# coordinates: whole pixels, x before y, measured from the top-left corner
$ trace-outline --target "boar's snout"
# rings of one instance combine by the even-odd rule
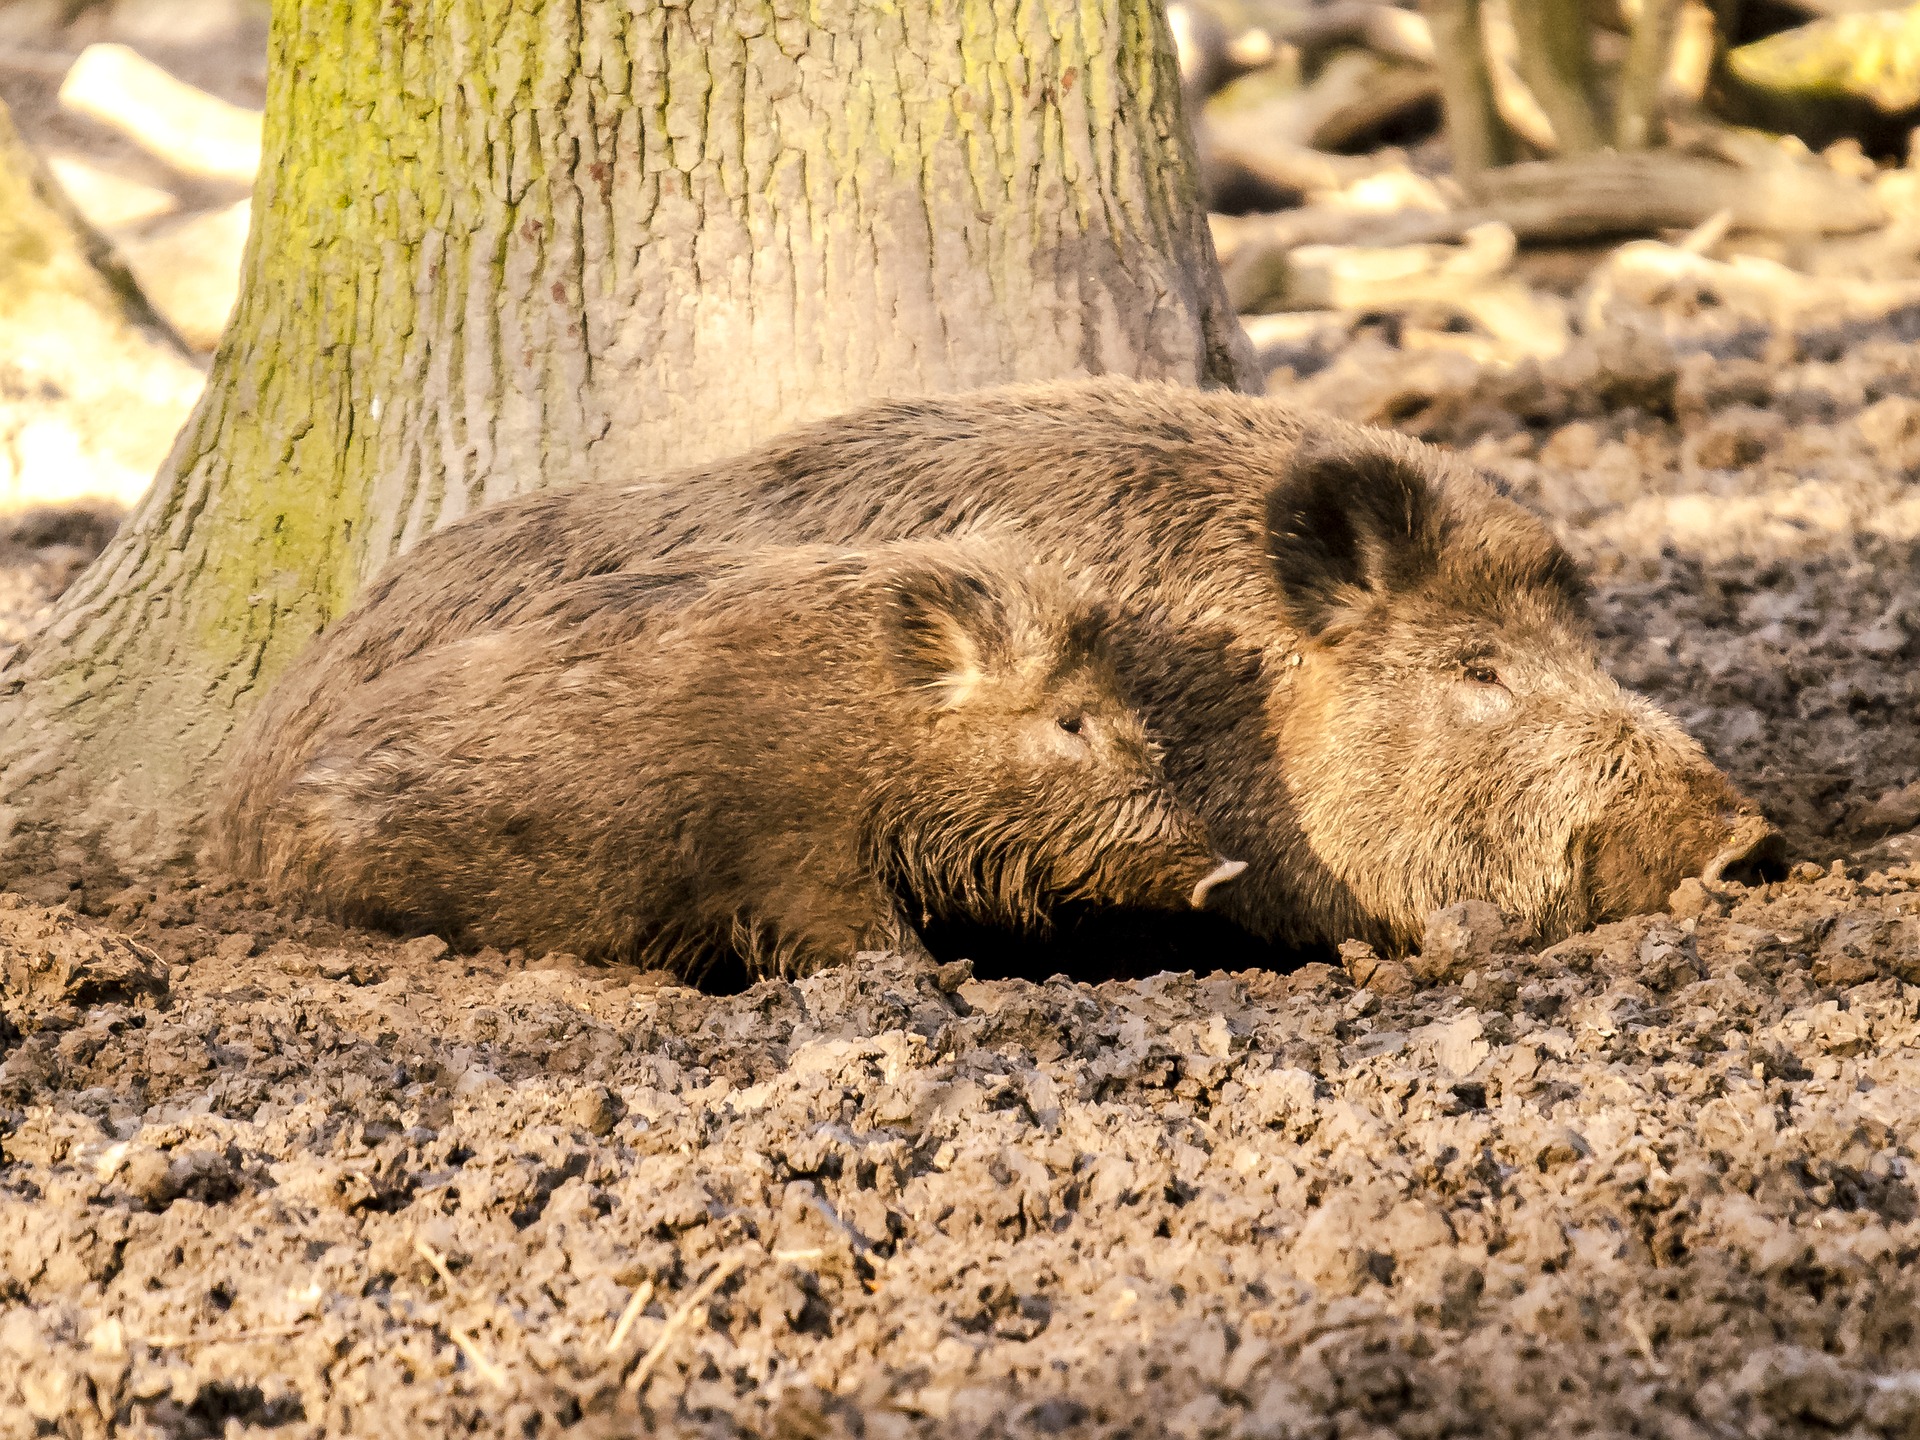
[[[1784,836],[1759,814],[1747,813],[1740,816],[1730,837],[1706,862],[1700,872],[1700,878],[1710,884],[1724,881],[1752,885],[1783,878],[1786,872],[1786,848]]]
[[[1654,823],[1664,834],[1647,825],[1628,825],[1603,832],[1593,853],[1591,876],[1596,921],[1662,909],[1673,889],[1684,879],[1697,877],[1711,884],[1729,882],[1753,885],[1785,876],[1785,838],[1760,815],[1744,807],[1715,813],[1709,822],[1687,823],[1683,817],[1658,817]]]
[[[1217,901],[1218,893],[1248,869],[1247,862],[1223,856],[1208,836],[1205,826],[1195,814],[1168,797],[1168,802],[1156,805],[1152,821],[1135,827],[1130,848],[1124,841],[1115,851],[1133,848],[1133,866],[1153,875],[1144,895],[1112,894],[1106,897],[1111,902],[1139,904],[1145,898],[1150,908],[1173,910],[1184,908],[1202,909]]]

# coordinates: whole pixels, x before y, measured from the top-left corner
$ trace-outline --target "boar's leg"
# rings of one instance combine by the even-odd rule
[[[886,951],[910,958],[932,960],[924,941],[894,898],[876,889],[863,894],[836,892],[766,896],[750,911],[732,917],[729,941],[752,977],[801,978],[830,965],[845,963],[861,952]]]

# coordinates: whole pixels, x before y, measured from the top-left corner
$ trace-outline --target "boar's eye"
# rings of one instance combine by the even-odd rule
[[[1086,760],[1093,751],[1088,737],[1089,719],[1084,713],[1055,717],[1051,725],[1042,724],[1041,733],[1052,736],[1047,748],[1059,757],[1077,762]]]
[[[1488,662],[1475,660],[1463,662],[1462,670],[1466,679],[1477,684],[1491,686],[1504,686],[1498,670]]]

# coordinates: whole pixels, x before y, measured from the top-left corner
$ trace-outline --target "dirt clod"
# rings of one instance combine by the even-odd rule
[[[1393,957],[1383,958],[1366,941],[1351,940],[1340,943],[1338,950],[1343,965],[1354,984],[1364,987],[1381,996],[1400,997],[1411,993],[1416,985],[1413,969],[1404,961]]]
[[[19,896],[0,897],[0,1012],[19,1019],[60,1005],[87,1005],[164,998],[168,990],[168,968],[150,949],[119,935],[96,932],[78,923],[66,909],[47,910],[23,904]]]
[[[1509,924],[1496,907],[1482,900],[1469,900],[1440,909],[1428,916],[1421,948],[1411,961],[1415,975],[1430,983],[1458,979],[1470,970],[1488,964],[1501,949],[1511,948],[1512,937]]]

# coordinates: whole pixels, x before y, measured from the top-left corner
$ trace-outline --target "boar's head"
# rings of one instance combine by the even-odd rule
[[[1050,909],[1067,900],[1111,906],[1170,908],[1201,904],[1210,890],[1245,867],[1216,855],[1197,816],[1176,801],[1161,772],[1159,758],[1108,654],[1106,607],[1058,568],[1034,563],[994,542],[972,539],[955,559],[952,546],[930,548],[881,575],[880,645],[901,718],[874,827],[877,865],[923,909],[990,922],[1044,928]]]
[[[1268,544],[1286,615],[1299,636],[1295,657],[1283,665],[1273,713],[1300,845],[1331,925],[1401,945],[1417,937],[1427,912],[1465,898],[1488,899],[1548,940],[1606,919],[1657,908],[1687,876],[1754,880],[1780,860],[1780,838],[1672,719],[1646,700],[1623,691],[1598,665],[1585,619],[1583,582],[1573,561],[1541,523],[1464,466],[1384,436],[1301,452],[1267,498]]]

